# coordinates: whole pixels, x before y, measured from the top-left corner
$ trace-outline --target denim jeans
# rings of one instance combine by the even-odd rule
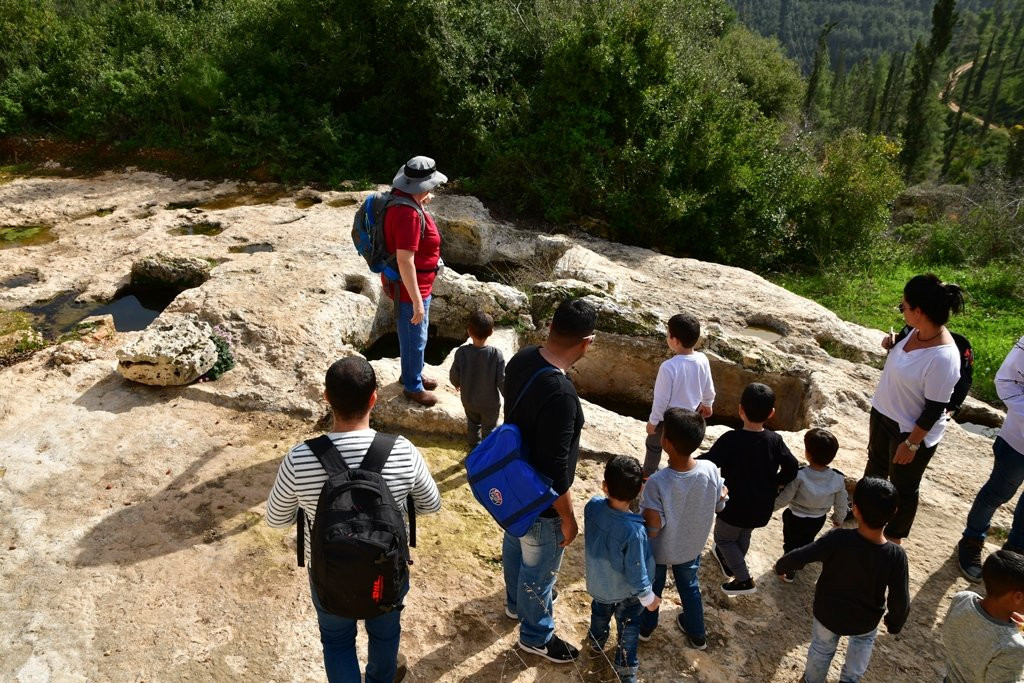
[[[992,471],[988,480],[979,491],[969,512],[963,537],[984,540],[986,536],[995,510],[1013,497],[1024,481],[1024,454],[1016,451],[1001,437],[997,437],[993,443],[994,463]],[[1024,548],[1024,493],[1016,504],[1012,525],[1007,544],[1016,548]]]
[[[400,361],[402,376],[403,388],[412,393],[418,393],[425,390],[422,381],[422,374],[424,366],[424,355],[427,342],[430,303],[432,297],[429,295],[423,299],[424,316],[421,322],[415,325],[410,322],[413,314],[413,303],[401,302],[399,306],[397,325],[397,329],[400,351]]]
[[[638,669],[638,638],[640,631],[639,625],[643,614],[648,612],[635,597],[615,603],[603,603],[592,599],[591,610],[591,618],[588,637],[603,649],[609,637],[611,620],[614,615],[618,630],[616,652],[614,660],[614,667],[622,683],[635,683]]]
[[[825,683],[831,662],[837,648],[840,636],[827,629],[815,618],[812,625],[812,638],[808,653],[804,676],[805,683]],[[863,635],[848,636],[847,653],[839,678],[841,683],[857,683],[864,674],[869,664],[877,632],[877,628]]]
[[[540,647],[547,643],[555,631],[552,604],[552,591],[563,554],[559,544],[563,539],[560,518],[539,517],[521,539],[505,533],[503,542],[502,557],[506,594],[506,605],[509,611],[518,615],[520,623],[520,642],[529,646]]]
[[[689,562],[671,565],[676,587],[681,599],[683,625],[689,635],[699,639],[706,637],[702,600],[697,576],[700,564],[700,556]],[[650,611],[645,609],[640,619],[640,632],[646,635],[654,631],[658,624],[660,610]],[[652,590],[658,597],[662,597],[667,578],[668,565],[657,564],[655,568]]]
[[[324,611],[310,579],[310,588],[313,604],[316,610],[324,656],[325,672],[329,683],[361,683],[362,679],[356,651],[356,633],[359,620],[340,617]],[[366,683],[392,683],[396,671],[401,632],[400,616],[402,610],[396,610],[390,613],[363,621],[368,637],[368,660],[365,679]]]

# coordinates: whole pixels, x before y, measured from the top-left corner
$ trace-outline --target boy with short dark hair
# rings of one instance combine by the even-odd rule
[[[468,448],[471,450],[496,427],[500,406],[499,393],[503,391],[505,363],[502,352],[495,347],[487,345],[487,340],[493,332],[494,323],[491,315],[479,310],[470,315],[466,330],[472,342],[457,348],[449,376],[451,383],[459,392],[466,416]]]
[[[721,475],[713,463],[694,459],[692,455],[702,443],[705,432],[705,419],[695,411],[679,408],[671,408],[664,413],[662,445],[668,456],[669,466],[652,474],[645,485],[640,505],[654,551],[655,568],[653,591],[658,597],[662,596],[670,566],[681,599],[682,610],[675,622],[692,648],[706,650],[707,642],[702,603],[697,576],[700,564],[700,557],[712,527],[716,510],[724,508],[725,488]],[[641,616],[640,640],[648,640],[658,623],[658,610],[649,611]]]
[[[709,363],[705,354],[694,350],[700,336],[700,324],[696,317],[688,313],[678,313],[668,320],[667,344],[675,355],[661,364],[655,382],[652,408],[647,426],[646,451],[644,474],[648,477],[656,471],[660,464],[662,449],[661,444],[663,415],[667,409],[677,407],[696,411],[706,418],[712,416],[715,391]]]
[[[983,564],[982,573],[986,596],[982,597],[972,591],[963,591],[955,594],[942,627],[942,635],[945,646],[947,670],[945,681],[952,683],[996,682],[1024,680],[1024,638],[1020,630],[1024,621],[1024,556],[1008,550],[999,550],[989,556]]]
[[[757,590],[745,561],[753,529],[767,526],[774,511],[774,501],[780,489],[796,477],[799,464],[781,437],[763,425],[774,415],[775,393],[766,384],[750,383],[741,394],[739,411],[744,427],[724,433],[702,457],[720,467],[730,498],[718,515],[715,524],[713,554],[723,571],[731,580],[721,585],[723,592],[731,596],[750,594]]]
[[[804,434],[805,455],[808,465],[799,469],[797,477],[786,486],[775,502],[775,510],[789,506],[783,513],[783,552],[787,553],[812,542],[824,525],[829,508],[833,509],[833,524],[838,528],[845,520],[848,507],[848,499],[844,474],[828,466],[836,456],[839,447],[838,440],[829,430],[814,427]],[[779,577],[786,583],[792,583],[795,577],[795,571]]]
[[[661,599],[652,591],[651,576],[655,563],[642,517],[629,511],[629,504],[639,493],[643,482],[640,464],[635,458],[620,455],[611,459],[605,467],[603,489],[607,497],[594,496],[585,507],[585,568],[587,589],[592,597],[591,619],[588,637],[593,653],[602,652],[610,633],[610,621],[614,615],[618,630],[614,667],[621,682],[635,683],[638,669],[637,650],[640,618],[644,611],[657,609]]]
[[[839,677],[841,681],[858,682],[869,665],[879,621],[883,619],[889,633],[898,634],[906,621],[909,611],[909,574],[906,554],[902,547],[885,539],[883,529],[897,511],[898,495],[893,485],[885,479],[866,477],[859,481],[854,492],[853,511],[859,528],[834,530],[810,544],[786,554],[776,562],[775,571],[781,576],[800,569],[810,562],[822,562],[822,571],[815,587],[812,634],[804,675],[805,683],[824,683],[840,637],[849,635],[846,658]]]

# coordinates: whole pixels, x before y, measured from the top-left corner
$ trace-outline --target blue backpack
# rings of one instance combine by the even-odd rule
[[[537,472],[528,462],[528,454],[517,425],[505,422],[480,442],[467,457],[466,464],[468,482],[475,497],[504,530],[516,537],[524,536],[538,516],[559,496],[551,487],[551,479]],[[511,415],[533,381],[543,374],[559,371],[549,366],[536,371],[526,383],[507,415]]]
[[[392,206],[397,205],[409,206],[420,214],[421,239],[426,229],[426,220],[422,207],[414,201],[404,196],[397,196],[389,192],[373,192],[366,197],[356,212],[351,235],[356,250],[364,259],[372,272],[384,275],[390,281],[397,282],[401,279],[395,254],[389,253],[385,247],[384,226],[385,211]]]

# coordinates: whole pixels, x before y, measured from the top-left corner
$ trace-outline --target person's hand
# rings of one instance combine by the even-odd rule
[[[698,406],[697,412],[706,419],[711,417],[713,413],[713,409],[712,406],[703,403]]]
[[[657,611],[662,601],[661,597],[655,595],[653,601],[648,605],[646,607],[647,610],[652,612]]]
[[[904,441],[900,443],[893,458],[893,464],[905,465],[911,463],[914,459],[916,452],[910,450]]]
[[[722,489],[722,493],[719,500],[723,500],[727,499],[729,494],[727,486],[723,485]]]
[[[578,527],[577,522],[574,516],[561,517],[561,531],[564,539],[559,544],[559,548],[565,548],[578,536]]]
[[[413,304],[413,314],[410,320],[411,324],[417,325],[423,321],[425,314],[424,306],[422,301],[415,301]]]
[[[646,423],[646,433],[649,435],[654,435],[656,432],[656,426],[650,423]]]
[[[892,335],[886,334],[881,341],[881,345],[884,349],[889,350],[894,344]]]

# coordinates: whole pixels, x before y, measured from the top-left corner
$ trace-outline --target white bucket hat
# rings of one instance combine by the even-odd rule
[[[447,176],[437,171],[435,161],[429,157],[417,156],[411,159],[399,169],[393,181],[393,187],[409,194],[417,194],[429,191],[448,180]]]

